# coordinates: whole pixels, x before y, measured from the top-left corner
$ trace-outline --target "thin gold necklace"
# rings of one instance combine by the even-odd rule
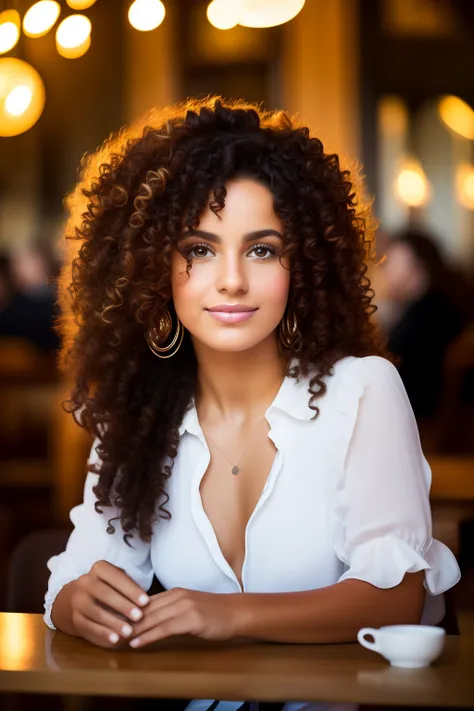
[[[256,431],[252,436],[247,446],[244,451],[239,458],[236,463],[229,459],[227,455],[223,451],[211,436],[207,433],[206,435],[216,447],[219,451],[227,460],[232,465],[231,474],[235,475],[239,474],[241,470],[239,464],[243,458],[250,447],[251,444],[256,435]],[[264,414],[255,421],[255,425],[264,418]]]

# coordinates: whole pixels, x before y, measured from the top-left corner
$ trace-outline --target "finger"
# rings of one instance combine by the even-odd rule
[[[114,630],[100,624],[81,615],[80,625],[77,625],[80,629],[82,637],[94,644],[103,648],[112,649],[119,647],[120,637]]]
[[[150,601],[147,607],[148,610],[151,607],[158,607],[164,605],[184,599],[188,595],[190,591],[180,588],[171,588],[171,589],[160,592],[150,596]],[[193,590],[191,594],[196,594]]]
[[[156,594],[150,597],[150,603],[143,609],[144,617],[135,623],[139,624],[143,624],[145,617],[149,616],[156,611],[168,606],[184,602],[184,597],[171,594],[172,590]]]
[[[143,615],[143,611],[138,606],[132,605],[129,599],[125,597],[108,584],[99,580],[95,582],[94,586],[91,592],[94,599],[105,605],[113,612],[118,613],[125,618],[133,622],[142,619]]]
[[[170,636],[182,634],[195,634],[196,630],[195,624],[193,624],[193,616],[190,611],[189,606],[182,604],[177,604],[156,611],[150,615],[141,623],[134,628],[134,639],[129,643],[132,647],[136,648]]]
[[[164,605],[162,600],[157,600],[151,601],[144,612],[143,618],[134,624],[134,635],[135,637],[160,624],[176,614],[185,614],[189,608],[189,602],[183,599],[172,598],[168,597]]]
[[[189,596],[185,595],[188,591],[178,588],[174,588],[169,590],[152,595],[148,604],[143,610],[145,616],[156,610],[169,605],[174,605],[178,603],[189,601]]]
[[[157,641],[173,636],[191,634],[193,634],[191,626],[187,618],[180,616],[176,616],[159,625],[130,641],[130,646],[134,648],[140,648]]]
[[[87,619],[100,625],[108,629],[110,633],[114,632],[124,639],[130,638],[133,633],[133,627],[129,623],[103,607],[91,598],[88,598],[83,605],[81,611],[82,615]]]
[[[121,569],[111,564],[107,561],[100,560],[93,564],[91,571],[101,580],[107,583],[133,603],[139,606],[144,606],[148,604],[149,598],[145,591],[131,578]]]

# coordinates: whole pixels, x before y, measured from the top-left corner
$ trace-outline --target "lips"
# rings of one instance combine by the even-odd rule
[[[225,304],[206,309],[206,310],[212,318],[222,323],[231,324],[237,324],[249,320],[255,313],[259,309],[243,305],[223,305]]]
[[[244,313],[256,311],[257,309],[253,307],[238,304],[236,305],[219,305],[205,310],[212,312],[233,313]]]

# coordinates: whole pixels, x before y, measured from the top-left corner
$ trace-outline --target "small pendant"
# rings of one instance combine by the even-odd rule
[[[238,466],[234,466],[231,471],[232,471],[232,474],[237,475],[240,471],[239,467]]]

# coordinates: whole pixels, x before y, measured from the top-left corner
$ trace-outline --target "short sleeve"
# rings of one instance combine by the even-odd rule
[[[44,620],[51,629],[55,629],[51,616],[51,609],[57,595],[63,586],[89,572],[93,564],[99,560],[105,560],[121,568],[141,587],[146,591],[150,588],[153,577],[153,570],[150,555],[150,544],[143,542],[136,534],[129,542],[130,546],[124,541],[122,528],[119,520],[112,521],[116,533],[110,534],[106,531],[109,519],[119,515],[119,511],[114,507],[103,507],[104,514],[96,513],[94,506],[97,499],[93,492],[93,488],[98,481],[98,474],[88,472],[85,483],[83,503],[73,508],[70,513],[70,518],[75,527],[69,538],[64,552],[49,559],[47,565],[51,573],[44,605],[45,611]],[[88,463],[96,465],[99,461],[96,448],[99,442],[97,439],[93,444]]]
[[[354,360],[352,387],[360,389],[351,436],[347,448],[342,478],[338,486],[336,511],[335,550],[338,557],[348,567],[338,582],[351,578],[363,580],[383,589],[397,586],[407,573],[425,570],[425,587],[428,592],[423,621],[433,624],[442,618],[444,611],[443,597],[434,602],[429,596],[438,596],[460,580],[460,572],[455,556],[444,544],[432,538],[432,523],[429,496],[431,481],[431,470],[421,448],[417,425],[402,381],[395,367],[386,359],[373,356]]]

